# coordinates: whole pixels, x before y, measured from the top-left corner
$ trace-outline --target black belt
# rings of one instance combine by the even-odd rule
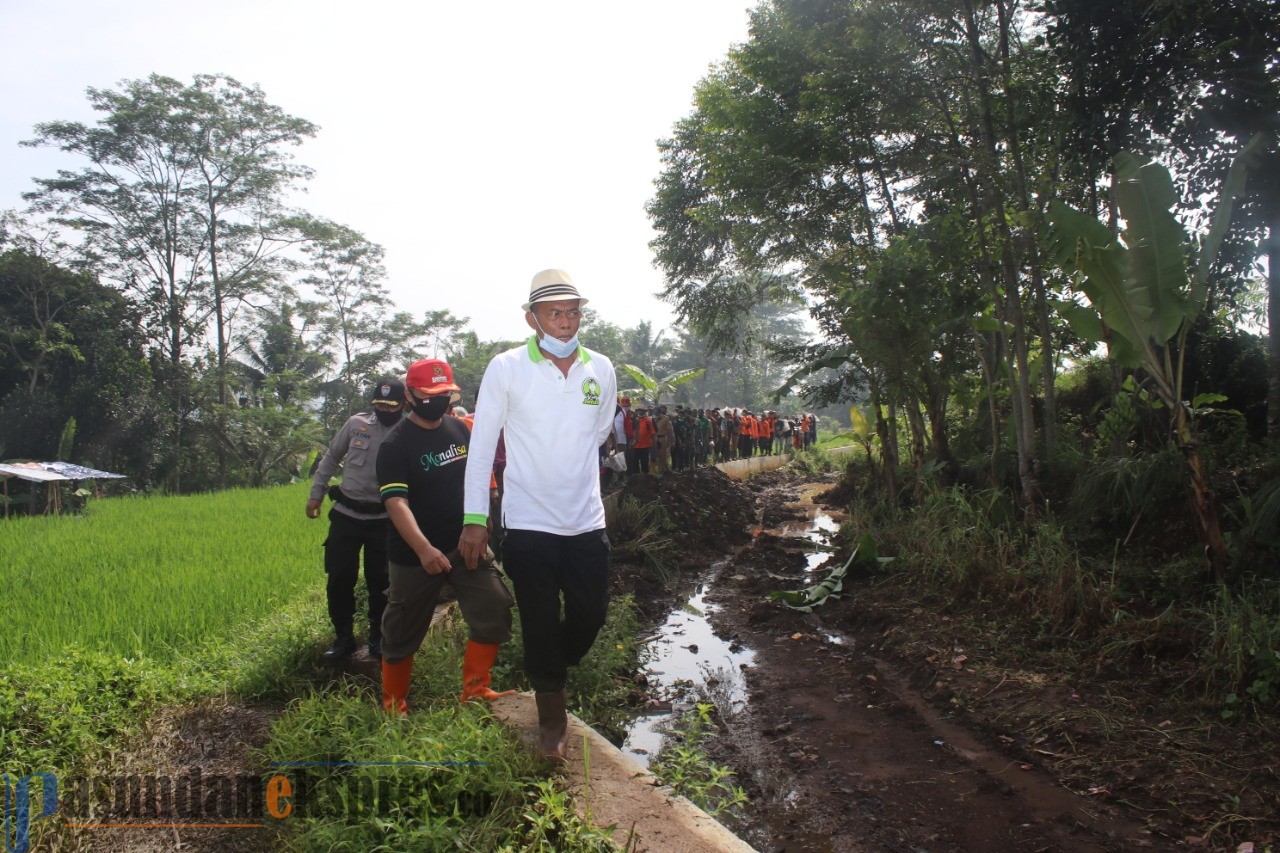
[[[385,514],[386,510],[382,502],[368,502],[355,500],[342,492],[339,486],[334,485],[329,487],[329,496],[334,502],[342,504],[358,512],[365,514]]]

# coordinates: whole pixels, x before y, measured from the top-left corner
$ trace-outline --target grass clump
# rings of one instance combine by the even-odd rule
[[[836,470],[839,464],[834,456],[826,450],[816,445],[808,449],[795,452],[789,466],[800,475],[804,477],[816,478]]]
[[[611,849],[605,834],[580,822],[562,792],[536,776],[532,756],[478,704],[445,700],[418,707],[412,715],[400,719],[385,714],[366,696],[317,695],[299,701],[273,725],[271,741],[262,754],[273,772],[305,785],[307,794],[298,811],[285,821],[286,841],[294,848],[304,850],[589,850]]]
[[[70,645],[63,654],[38,662],[16,662],[0,667],[0,755],[4,755],[5,771],[11,775],[53,770],[60,772],[82,769],[106,759],[114,747],[131,736],[160,707],[177,705],[203,696],[227,693],[248,697],[285,694],[296,691],[326,633],[322,625],[323,592],[315,589],[269,617],[244,626],[231,641],[219,638],[194,647],[178,658],[125,657],[111,651]]]
[[[643,503],[624,493],[619,499],[615,508],[609,532],[615,558],[644,563],[664,584],[669,585],[676,579],[679,569],[675,554],[675,544],[671,534],[675,528],[665,507],[660,501]]]
[[[287,844],[301,850],[508,850],[587,851],[616,849],[607,829],[596,829],[577,815],[571,797],[546,778],[527,750],[478,703],[458,703],[461,655],[466,641],[466,626],[459,619],[431,636],[415,657],[409,702],[413,712],[406,718],[392,718],[381,711],[373,687],[340,681],[325,692],[298,701],[273,725],[270,743],[261,754],[269,772],[305,774],[314,805],[284,826]],[[568,689],[579,716],[600,731],[621,731],[629,673],[637,666],[636,615],[629,597],[612,601],[609,618],[586,660],[571,669]],[[495,689],[529,689],[519,665],[523,655],[517,625],[515,640],[504,645],[493,671]]]
[[[743,807],[747,801],[744,790],[732,783],[732,770],[713,763],[701,746],[718,729],[715,720],[716,706],[710,702],[699,702],[675,722],[671,737],[650,767],[650,772],[712,816],[721,815]]]

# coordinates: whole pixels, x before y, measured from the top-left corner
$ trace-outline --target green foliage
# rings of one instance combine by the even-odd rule
[[[295,689],[325,633],[319,543],[324,530],[308,523],[298,508],[306,500],[304,487],[175,498],[136,498],[95,501],[86,516],[14,519],[0,526],[0,546],[7,558],[0,571],[9,593],[0,602],[0,617],[10,629],[0,640],[0,691],[23,700],[5,703],[0,710],[0,729],[6,760],[32,769],[67,768],[95,759],[139,725],[157,706],[228,691],[249,697]],[[235,536],[218,536],[213,521],[235,519]]]
[[[46,238],[24,233],[16,226],[8,244],[0,242],[0,294],[0,442],[8,458],[50,459],[54,454],[65,460],[133,474],[135,487],[149,483],[168,432],[160,423],[161,405],[156,399],[136,310],[122,296],[83,273]],[[58,437],[71,438],[65,431],[70,419],[78,417],[73,448]]]
[[[650,771],[661,780],[709,814],[716,816],[744,808],[748,801],[744,791],[732,783],[732,771],[711,761],[703,750],[702,745],[718,728],[714,718],[716,706],[709,702],[699,702],[674,723],[670,737],[650,767]]]
[[[415,656],[410,698],[414,711],[408,718],[392,718],[381,711],[373,694],[349,681],[295,703],[275,724],[262,759],[274,762],[431,762],[425,766],[347,765],[307,770],[320,802],[301,820],[288,822],[288,843],[304,850],[366,850],[453,849],[587,851],[615,849],[606,830],[596,829],[577,815],[570,797],[554,780],[538,779],[534,758],[481,704],[457,702],[461,653],[467,636],[461,620],[433,636]],[[579,700],[578,714],[597,729],[620,731],[628,675],[638,666],[633,607],[628,597],[612,601],[609,620],[583,664],[570,670],[569,692]],[[494,669],[495,688],[528,687],[518,677],[522,652],[517,625],[516,640],[505,645]]]
[[[407,719],[386,715],[370,696],[315,695],[296,702],[273,723],[270,741],[262,755],[275,771],[290,776],[293,762],[341,762],[338,766],[306,766],[310,793],[308,809],[298,820],[288,820],[291,844],[305,850],[370,850],[495,849],[548,839],[577,844],[585,830],[554,792],[535,783],[533,757],[480,706],[450,699],[419,705]]]
[[[9,662],[0,668],[0,750],[8,773],[81,768],[106,759],[117,746],[136,733],[153,711],[204,696],[230,693],[247,697],[288,694],[299,689],[326,631],[322,628],[323,594],[319,587],[276,610],[269,616],[231,624],[228,634],[193,643],[175,656],[170,649],[140,647],[129,655],[71,644],[42,659]]]
[[[58,460],[68,460],[72,458],[72,451],[75,439],[76,429],[76,421],[74,417],[70,417],[67,421],[63,429],[58,446]]]
[[[1204,609],[1203,617],[1205,642],[1201,645],[1198,654],[1206,671],[1205,677],[1210,691],[1221,698],[1224,707],[1222,717],[1229,720],[1246,710],[1271,713],[1280,711],[1280,589],[1273,581],[1268,583],[1254,582],[1236,593],[1221,587]]]
[[[630,364],[624,364],[620,366],[637,383],[636,387],[620,392],[645,401],[652,408],[660,404],[664,396],[669,397],[676,388],[700,377],[707,371],[703,368],[680,370],[662,377],[651,376],[640,368]]]
[[[885,546],[898,552],[897,570],[879,582],[917,587],[998,626],[1000,633],[1018,635],[1068,651],[1099,666],[1152,667],[1175,672],[1188,695],[1206,697],[1225,710],[1228,719],[1247,713],[1274,713],[1280,703],[1280,593],[1273,579],[1248,581],[1235,588],[1214,586],[1206,597],[1195,557],[1179,562],[1165,560],[1151,567],[1137,562],[1102,564],[1079,552],[1078,540],[1057,524],[1045,520],[1029,528],[1014,524],[1010,499],[998,492],[971,492],[955,489],[934,492],[919,508],[893,512],[870,500],[855,501],[841,533],[870,528]],[[1114,499],[1141,501],[1129,475]],[[1152,459],[1137,464],[1158,467]]]
[[[219,428],[213,432],[215,440],[228,451],[249,487],[258,487],[292,481],[300,474],[302,460],[307,452],[325,440],[325,435],[312,413],[298,406],[282,402],[273,394],[268,394],[254,405],[209,406],[210,410],[219,417]],[[268,389],[277,385],[276,381],[266,380],[264,384]]]
[[[1280,480],[1271,480],[1260,487],[1251,495],[1239,494],[1239,514],[1237,518],[1238,528],[1235,534],[1237,541],[1246,549],[1268,552],[1280,546]]]
[[[1208,275],[1230,220],[1234,199],[1243,191],[1245,170],[1262,143],[1256,138],[1238,157],[1224,185],[1214,225],[1203,246],[1194,276],[1188,272],[1188,242],[1184,228],[1173,214],[1178,199],[1168,170],[1149,159],[1122,153],[1115,157],[1116,180],[1115,188],[1121,216],[1127,221],[1123,246],[1097,218],[1075,211],[1061,201],[1052,202],[1048,215],[1050,253],[1063,269],[1075,274],[1074,283],[1088,298],[1092,310],[1069,303],[1058,304],[1077,333],[1087,340],[1105,340],[1114,359],[1130,367],[1143,367],[1154,383],[1161,400],[1170,408],[1181,404],[1182,362],[1175,368],[1166,349],[1178,334],[1183,345],[1192,320],[1203,310]]]
[[[587,824],[579,817],[573,807],[571,797],[550,780],[538,780],[527,793],[527,806],[522,815],[526,824],[519,831],[518,845],[504,846],[503,850],[539,851],[543,853],[609,851],[619,849],[610,839],[608,829],[601,830]]]
[[[1167,447],[1157,452],[1118,457],[1097,457],[1079,474],[1069,501],[1070,512],[1086,526],[1100,524],[1128,529],[1142,515],[1152,523],[1158,523],[1185,503],[1183,463],[1181,455],[1175,448]]]
[[[579,665],[569,669],[567,689],[574,710],[584,721],[608,737],[614,737],[619,743],[632,717],[628,703],[634,673],[639,669],[642,647],[634,641],[639,632],[638,613],[630,595],[612,597],[608,616],[590,651]],[[519,654],[518,660],[523,660],[523,651],[512,648],[513,654]]]
[[[817,478],[836,469],[837,463],[836,458],[819,446],[814,446],[807,450],[802,450],[794,454],[789,466],[803,477]]]
[[[172,657],[207,639],[230,636],[241,622],[264,618],[305,591],[323,585],[319,546],[325,534],[325,524],[306,519],[300,508],[306,502],[307,487],[301,484],[273,489],[241,490],[177,498],[135,497],[94,501],[83,518],[41,517],[13,519],[0,526],[0,549],[5,555],[0,574],[8,593],[0,599],[0,620],[9,628],[0,638],[0,660],[39,662],[73,644],[127,656]]]

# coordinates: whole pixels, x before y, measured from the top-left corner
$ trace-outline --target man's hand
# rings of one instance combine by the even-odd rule
[[[306,514],[308,518],[314,519],[319,517],[322,505],[322,501],[317,499],[308,499],[306,506]]]
[[[426,541],[423,546],[417,553],[421,565],[428,574],[438,574],[450,572],[451,568],[449,561],[445,554]]]
[[[473,571],[477,566],[480,558],[486,553],[489,536],[487,525],[468,524],[464,526],[459,542],[458,550],[467,568]]]

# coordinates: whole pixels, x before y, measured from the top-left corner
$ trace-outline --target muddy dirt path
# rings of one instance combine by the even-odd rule
[[[825,572],[812,570],[805,554],[811,544],[799,538],[816,509],[800,499],[818,488],[782,485],[760,495],[766,525],[790,519],[792,524],[766,530],[708,583],[711,622],[719,636],[756,653],[744,671],[750,701],[722,720],[722,733],[710,746],[716,760],[735,768],[752,804],[743,816],[725,822],[759,850],[813,851],[880,850],[981,851],[998,850],[1059,851],[1125,850],[1152,844],[1146,829],[1109,807],[1066,790],[1037,768],[983,741],[947,711],[937,709],[898,664],[880,652],[887,627],[859,616],[856,589],[808,614],[788,610],[767,598],[769,589],[802,588]],[[956,653],[953,667],[963,666],[963,655]]]

